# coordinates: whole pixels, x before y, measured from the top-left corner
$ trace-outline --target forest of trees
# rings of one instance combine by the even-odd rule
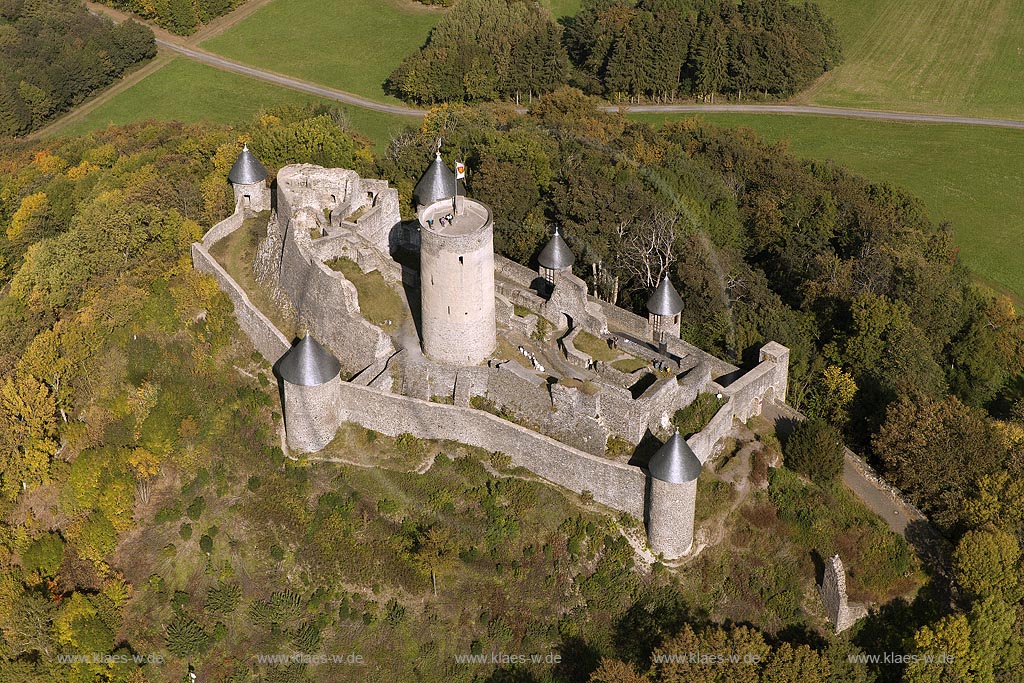
[[[548,11],[532,0],[463,0],[444,17],[431,33],[423,49],[403,61],[389,77],[386,88],[405,99],[422,103],[449,101],[478,101],[523,97],[531,93],[546,92],[566,82],[568,62],[561,40],[562,31]]]
[[[229,12],[245,0],[98,0],[112,7],[133,13],[145,19],[150,20],[166,30],[179,35],[191,35],[202,25]]]
[[[386,87],[401,98],[420,103],[514,99],[549,91],[568,81],[589,93],[610,98],[647,98],[663,101],[694,97],[709,102],[718,94],[744,98],[786,97],[800,91],[842,59],[836,28],[815,3],[792,4],[784,0],[587,0],[578,14],[564,20],[564,30],[546,9],[529,0],[464,0],[445,16],[419,52],[407,58],[390,76]]]
[[[155,55],[156,48],[152,31],[136,22],[129,21],[118,25],[89,13],[79,0],[9,0],[0,5],[0,33],[3,37],[0,47],[0,135],[21,135],[37,128],[82,101],[85,97],[119,78],[128,68]]]
[[[638,96],[671,100],[680,96],[712,101],[716,93],[744,97],[786,97],[798,92],[841,60],[840,40],[833,24],[813,1],[795,5],[785,0],[640,0],[585,0],[583,9],[567,22],[565,42],[576,71],[577,84],[591,94]]]

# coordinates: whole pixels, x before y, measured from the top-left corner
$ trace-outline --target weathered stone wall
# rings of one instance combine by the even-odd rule
[[[266,179],[257,183],[251,184],[243,184],[233,185],[233,193],[237,210],[246,211],[259,212],[271,209],[271,194]]]
[[[420,286],[422,347],[425,354],[436,361],[456,365],[480,365],[492,354],[496,346],[495,279],[492,218],[488,207],[467,199],[456,224],[461,220],[473,229],[452,230],[441,227],[440,220],[431,229],[426,222],[426,216],[441,214],[450,207],[450,201],[442,201],[421,209]]]
[[[237,207],[235,213],[213,226],[203,237],[201,242],[203,247],[209,250],[215,244],[241,227],[245,219],[245,213]]]
[[[826,561],[824,574],[820,592],[826,613],[834,625],[836,634],[844,631],[855,623],[856,617],[850,609],[847,598],[845,570],[837,553]]]
[[[648,540],[652,550],[668,559],[678,558],[689,552],[692,546],[694,527],[695,504],[697,491],[697,480],[681,484],[673,484],[649,478],[649,498],[648,517],[646,521]]]
[[[399,195],[396,189],[390,187],[386,181],[373,179],[361,179],[360,184],[362,203],[357,206],[366,206],[366,211],[352,223],[343,223],[361,236],[383,254],[389,254],[391,237],[400,223]]]
[[[568,321],[564,323],[559,319],[564,316],[571,320],[571,326],[585,329],[592,334],[601,335],[607,332],[607,323],[601,307],[588,301],[586,282],[567,271],[557,271],[554,276],[553,289],[548,300],[542,306],[540,312],[545,317],[567,327]]]
[[[332,441],[336,433],[339,422],[337,414],[338,409],[334,399],[341,378],[337,376],[323,385],[311,386],[295,385],[283,380],[285,428],[287,442],[289,449],[301,453],[315,452],[323,449]]]
[[[539,277],[539,273],[529,268],[496,253],[494,259],[495,270],[498,276],[515,284],[522,288],[529,289],[530,285]]]
[[[274,363],[290,348],[290,342],[263,313],[253,305],[246,294],[200,243],[193,243],[192,248],[193,266],[198,271],[212,275],[217,281],[222,291],[226,293],[234,304],[235,316],[240,327],[250,339],[256,348],[269,362]]]
[[[341,381],[335,395],[340,420],[350,421],[391,436],[407,432],[421,438],[457,441],[492,451],[500,451],[509,455],[515,464],[526,468],[549,481],[577,492],[590,491],[597,501],[640,519],[644,519],[645,476],[641,469],[594,456],[505,420],[475,409],[439,404],[387,393]]]
[[[687,439],[687,443],[701,462],[705,463],[716,455],[721,446],[720,442],[731,431],[734,420],[734,408],[731,402],[720,408],[704,428]]]
[[[316,223],[316,214],[308,209],[301,209],[295,213],[283,228],[282,251],[278,277],[279,287],[296,311],[300,325],[305,326],[322,343],[332,349],[346,371],[353,374],[372,364],[379,357],[392,355],[395,350],[390,338],[384,331],[368,322],[359,312],[358,295],[354,286],[340,273],[329,268],[314,256],[310,230]],[[280,213],[281,221],[289,214]]]

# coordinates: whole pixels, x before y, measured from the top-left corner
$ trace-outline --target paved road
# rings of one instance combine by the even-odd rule
[[[399,105],[391,105],[366,98],[350,93],[319,85],[281,74],[249,66],[194,47],[190,47],[179,42],[157,38],[158,47],[167,49],[199,62],[224,70],[241,74],[276,84],[281,86],[359,107],[390,114],[423,117],[428,111]]]
[[[636,105],[628,107],[630,113],[685,113],[700,112],[762,114],[817,115],[889,121],[956,124],[976,126],[986,126],[1024,129],[1024,121],[898,112],[848,108],[796,105],[707,105],[694,104],[690,105]],[[607,110],[615,110],[608,106]]]
[[[862,473],[854,464],[853,460],[856,456],[851,452],[846,452],[842,476],[843,483],[863,502],[865,506],[884,520],[893,531],[907,537],[907,526],[912,522],[928,524],[928,520],[915,510],[894,499],[892,495]],[[784,430],[793,426],[796,421],[804,420],[804,416],[787,404],[772,403],[765,403],[762,416],[776,424],[777,428]]]

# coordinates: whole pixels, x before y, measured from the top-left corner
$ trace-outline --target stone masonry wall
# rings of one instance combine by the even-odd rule
[[[340,273],[329,268],[313,255],[310,229],[315,223],[315,214],[307,210],[299,210],[284,228],[279,276],[279,286],[297,312],[300,324],[307,326],[320,342],[331,348],[349,373],[355,373],[370,365],[377,359],[394,353],[393,343],[384,331],[368,322],[359,312],[358,294],[354,286]]]
[[[340,420],[350,421],[391,436],[407,432],[421,438],[458,441],[490,451],[500,451],[509,455],[515,464],[526,468],[547,480],[579,493],[588,489],[597,501],[643,520],[646,476],[640,469],[594,456],[479,410],[435,403],[401,396],[343,382],[337,387],[336,398]]]
[[[253,305],[246,294],[200,243],[193,243],[192,248],[193,266],[198,271],[212,275],[217,281],[222,291],[226,293],[233,302],[236,318],[240,327],[251,340],[258,351],[273,364],[290,348],[290,342],[263,313]]]
[[[826,561],[824,574],[820,592],[826,613],[834,625],[836,633],[840,633],[853,625],[856,619],[848,605],[844,567],[838,555],[834,555]]]
[[[322,385],[308,386],[295,385],[283,380],[285,428],[287,443],[290,449],[300,453],[320,451],[331,442],[336,434],[338,421],[337,414],[338,409],[333,400],[337,386],[342,380],[336,375],[332,380]]]
[[[222,239],[226,237],[242,226],[245,219],[244,211],[239,206],[232,215],[213,226],[203,237],[201,243],[207,250]]]

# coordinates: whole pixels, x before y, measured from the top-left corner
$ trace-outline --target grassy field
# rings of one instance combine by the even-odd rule
[[[573,16],[578,12],[582,4],[582,0],[543,0],[542,4],[548,7],[554,15],[556,17]]]
[[[347,0],[340,2],[325,0],[277,0],[219,36],[202,44],[204,48],[242,62],[380,100],[398,103],[397,99],[385,96],[381,85],[403,58],[417,50],[424,42],[430,30],[443,15],[442,11],[425,7],[411,0]]]
[[[392,134],[409,124],[418,124],[418,119],[389,115],[351,107],[235,74],[221,71],[179,57],[129,89],[115,96],[82,119],[59,131],[60,135],[73,135],[100,128],[152,118],[190,122],[243,123],[250,120],[263,109],[284,105],[294,105],[315,102],[326,103],[346,110],[353,128],[373,140],[379,150],[386,146]]]
[[[1024,273],[1020,261],[1024,227],[1024,132],[1005,129],[944,125],[892,123],[821,117],[747,115],[704,115],[707,120],[725,126],[743,125],[754,129],[769,140],[789,140],[795,155],[817,159],[830,159],[870,179],[900,185],[924,200],[934,221],[952,221],[965,263],[983,280],[1024,300]],[[637,115],[636,118],[659,124],[669,117]]]
[[[817,0],[824,10],[836,20],[844,44],[845,62],[796,99],[817,104],[1024,119],[1024,92],[1019,79],[1024,63],[1024,4],[1018,0]]]

